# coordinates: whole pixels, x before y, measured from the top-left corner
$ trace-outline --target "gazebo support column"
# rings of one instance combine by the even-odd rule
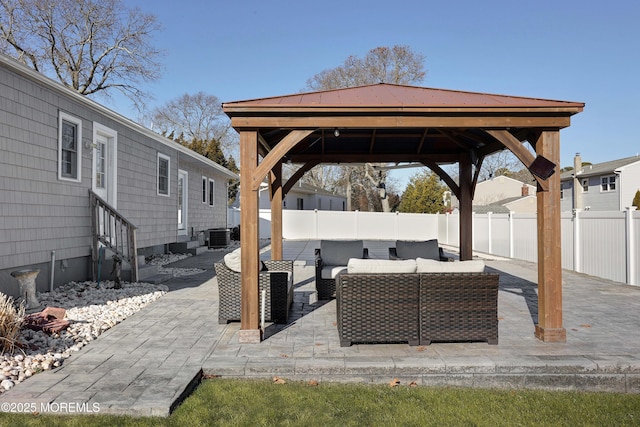
[[[282,162],[278,162],[272,170],[270,175],[271,209],[271,256],[272,260],[282,260],[283,255],[282,226],[282,208],[283,197],[282,176]]]
[[[258,188],[253,188],[253,176],[258,164],[258,135],[256,130],[242,130],[240,134],[240,155],[241,165],[240,170],[241,208],[241,268],[242,272],[241,295],[241,327],[239,333],[239,343],[261,343],[262,335],[259,325],[258,265],[259,249],[259,197]]]
[[[542,131],[535,145],[537,154],[543,156],[556,164],[556,172],[548,180],[548,191],[537,191],[538,275],[538,323],[535,328],[535,336],[545,342],[566,342],[566,331],[563,326],[562,289],[560,192],[560,175],[559,171],[560,153],[559,131]]]
[[[460,194],[459,198],[460,208],[459,222],[460,256],[460,260],[471,260],[473,255],[473,243],[472,230],[473,226],[472,207],[472,169],[471,160],[468,153],[461,153],[459,163],[459,178]]]

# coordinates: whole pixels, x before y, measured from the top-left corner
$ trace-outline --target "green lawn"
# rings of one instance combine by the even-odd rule
[[[191,426],[442,426],[640,426],[640,395],[603,393],[485,390],[475,389],[411,387],[401,384],[397,386],[323,383],[315,386],[299,382],[276,384],[270,381],[214,379],[204,381],[192,395],[168,418],[138,418],[102,415],[85,415],[63,416],[36,414],[0,414],[0,426]]]

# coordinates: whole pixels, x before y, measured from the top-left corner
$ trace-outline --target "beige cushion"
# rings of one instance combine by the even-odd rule
[[[347,271],[347,267],[345,266],[324,266],[321,270],[321,278],[324,279],[335,279],[337,275]]]
[[[241,272],[241,249],[239,248],[229,253],[224,256],[224,262],[227,267],[231,270],[237,272]]]
[[[235,272],[241,272],[241,250],[242,249],[238,248],[233,251],[225,255],[223,259],[226,266],[231,270]],[[263,271],[265,268],[263,262],[260,260],[258,260],[258,267],[259,271]]]
[[[371,259],[359,259],[353,258],[348,261],[347,270],[348,273],[416,273],[416,260],[393,260]]]
[[[451,262],[443,262],[430,259],[418,258],[416,260],[418,274],[419,273],[471,273],[484,272],[485,265],[484,261],[480,260],[457,261]]]

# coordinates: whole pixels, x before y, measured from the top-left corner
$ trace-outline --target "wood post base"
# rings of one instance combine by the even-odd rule
[[[544,342],[555,342],[562,343],[566,342],[566,328],[544,328],[536,324],[535,329],[535,337]]]
[[[254,330],[240,330],[238,333],[239,343],[249,343],[254,344],[262,342],[262,329],[256,329]]]

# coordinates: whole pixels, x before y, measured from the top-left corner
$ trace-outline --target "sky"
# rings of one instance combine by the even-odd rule
[[[572,117],[571,126],[561,131],[561,166],[571,166],[576,153],[581,153],[583,161],[596,163],[637,155],[640,151],[640,141],[634,133],[640,114],[640,3],[633,0],[547,0],[525,1],[503,0],[400,0],[390,1],[368,0],[274,0],[266,1],[242,0],[230,1],[208,0],[123,0],[125,4],[156,15],[164,28],[152,41],[165,52],[162,78],[142,88],[155,97],[147,106],[152,109],[186,93],[202,92],[217,96],[223,103],[296,93],[304,89],[307,79],[323,70],[338,67],[351,55],[364,57],[369,50],[381,46],[405,45],[425,56],[426,78],[417,85],[426,87],[581,102],[586,104],[583,112]],[[105,105],[136,121],[138,113],[126,99],[115,97]],[[402,189],[415,170],[405,169],[392,172]]]

